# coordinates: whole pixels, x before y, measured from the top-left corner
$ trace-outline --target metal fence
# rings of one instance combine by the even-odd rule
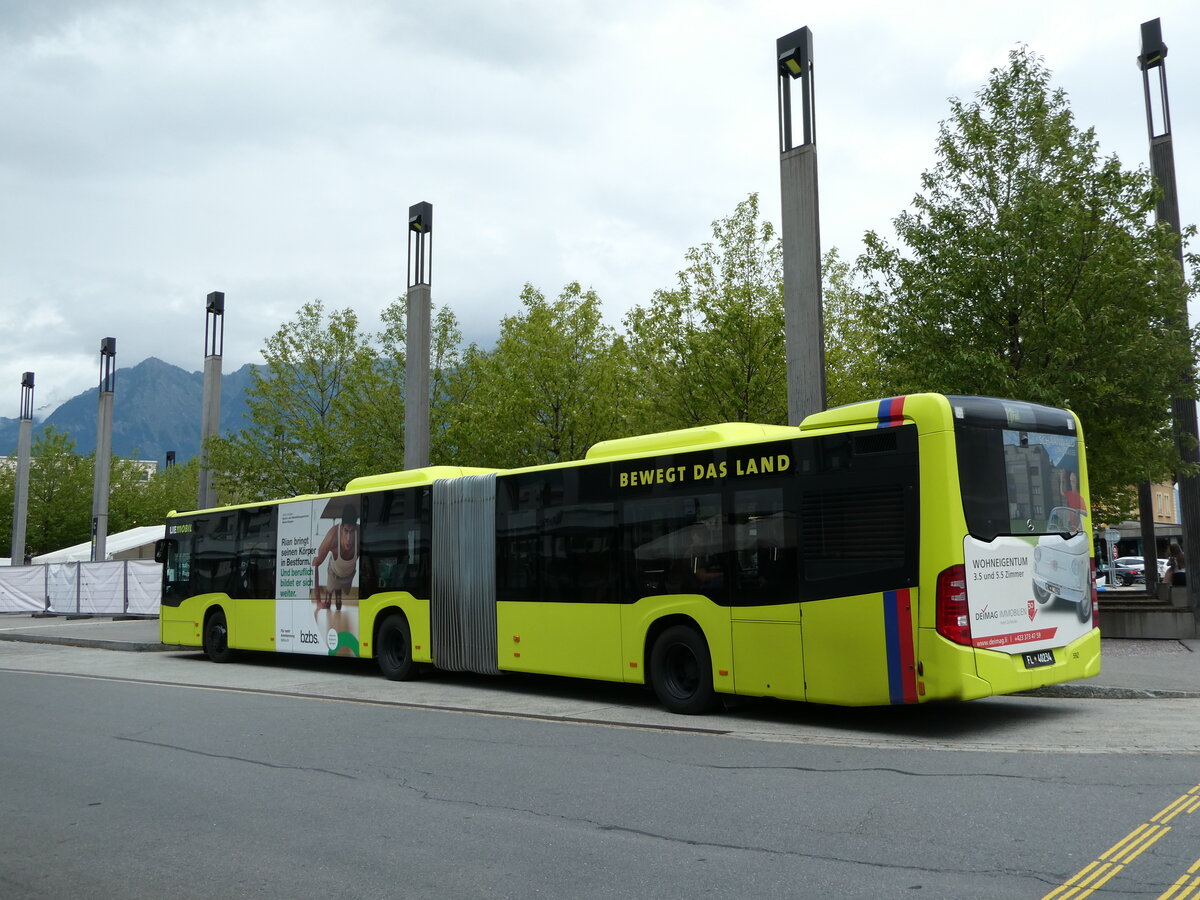
[[[97,562],[78,562],[9,567],[0,567],[0,612],[52,613],[59,614],[105,614],[158,615],[161,601],[161,566],[151,560],[132,559]]]

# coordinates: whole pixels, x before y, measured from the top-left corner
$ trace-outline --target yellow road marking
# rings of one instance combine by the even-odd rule
[[[1045,900],[1080,900],[1105,883],[1125,866],[1108,862],[1094,861],[1065,883],[1043,898]]]
[[[1178,878],[1171,887],[1155,900],[1182,900],[1182,897],[1176,898],[1175,894],[1178,889],[1187,882],[1189,876],[1185,875]]]
[[[1153,817],[1150,821],[1157,822],[1161,820],[1165,822],[1177,815],[1181,812],[1183,808],[1196,800],[1189,794],[1185,794],[1178,798]]]
[[[1102,886],[1118,873],[1125,866],[1121,865],[1115,865],[1109,872],[1089,886],[1087,890],[1078,895],[1078,900],[1087,897]]]
[[[1139,825],[1065,882],[1046,894],[1041,900],[1083,900],[1104,885],[1126,866],[1171,830],[1172,826],[1165,824],[1182,813],[1190,814],[1200,807],[1200,783],[1166,806],[1148,821]],[[1189,884],[1188,878],[1200,872],[1200,858],[1156,900],[1200,900],[1200,877],[1193,877]]]
[[[1146,832],[1134,847],[1128,848],[1126,852],[1119,854],[1115,859],[1127,864],[1143,852],[1164,835],[1171,830],[1170,826],[1155,826],[1150,831]]]

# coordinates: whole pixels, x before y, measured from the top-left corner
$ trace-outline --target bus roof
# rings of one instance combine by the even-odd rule
[[[620,457],[641,456],[673,451],[687,451],[776,439],[783,439],[797,436],[797,429],[792,427],[738,422],[729,422],[646,435],[613,439],[599,442],[591,447],[585,456],[586,460],[610,459]]]

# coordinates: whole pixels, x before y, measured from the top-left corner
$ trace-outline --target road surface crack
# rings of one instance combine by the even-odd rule
[[[210,758],[235,761],[274,769],[303,771],[330,775],[351,780],[357,780],[355,776],[333,770],[313,767],[286,765],[268,762],[263,760],[248,758],[225,754],[217,754],[186,747],[128,737],[117,736],[117,740],[178,751]]]

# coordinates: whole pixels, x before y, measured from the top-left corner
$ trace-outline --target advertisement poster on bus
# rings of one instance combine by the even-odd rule
[[[276,587],[276,647],[281,651],[327,655],[358,656],[359,519],[360,503],[358,498],[337,497],[284,503],[279,506]]]
[[[966,585],[973,646],[1015,654],[1064,646],[1091,630],[1091,586],[1089,545],[1086,534],[1065,532],[1025,536],[1002,535],[987,543],[968,536],[965,540]],[[1051,515],[1069,515],[1077,510],[1055,510]]]

